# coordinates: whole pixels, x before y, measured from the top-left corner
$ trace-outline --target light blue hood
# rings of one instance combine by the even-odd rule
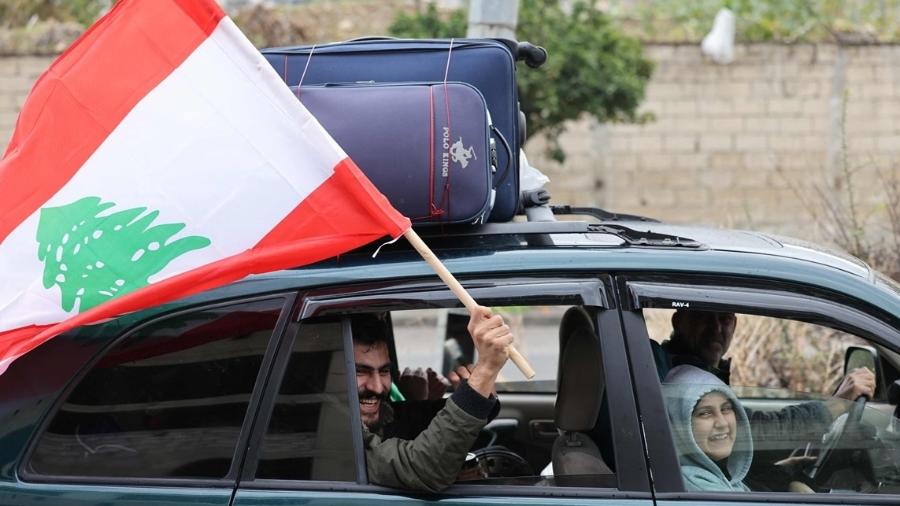
[[[716,376],[699,368],[688,365],[681,365],[670,370],[665,379],[663,386],[669,417],[686,487],[692,491],[749,491],[742,481],[749,471],[752,460],[753,448],[749,423],[746,413],[732,390]],[[694,439],[691,427],[691,414],[698,401],[706,394],[713,391],[720,392],[732,401],[736,420],[735,444],[725,466],[731,477],[730,481],[722,471],[700,448]]]

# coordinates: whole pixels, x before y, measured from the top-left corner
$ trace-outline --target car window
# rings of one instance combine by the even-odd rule
[[[255,478],[264,479],[355,481],[355,459],[352,441],[344,347],[340,321],[301,324],[293,343],[289,359],[261,447]]]
[[[199,310],[161,319],[135,331],[113,346],[96,362],[59,407],[36,444],[27,467],[28,471],[42,475],[102,477],[167,478],[223,478],[230,470],[235,448],[264,355],[285,301],[279,298]]]
[[[866,340],[849,333],[824,326],[790,319],[748,314],[735,314],[734,329],[727,351],[723,357],[728,363],[729,381],[732,386],[759,387],[766,389],[780,389],[782,395],[813,397],[817,394],[831,395],[843,376],[844,353],[848,346],[869,344]],[[670,340],[673,332],[672,318],[676,311],[660,309],[645,309],[644,314],[650,338],[660,344]],[[713,333],[712,328],[699,328],[699,332]],[[706,325],[705,318],[700,318],[700,325]],[[778,390],[767,390],[769,396]]]
[[[745,397],[746,387],[729,388],[722,383],[685,381],[676,374],[662,383],[670,425],[686,488],[693,492],[716,492],[873,493],[896,494],[900,488],[897,461],[897,427],[890,414],[879,408],[821,395],[821,400],[798,399],[810,396],[783,389],[752,388],[750,397]],[[834,419],[827,413],[832,408],[841,413]]]
[[[853,492],[896,494],[900,488],[900,434],[890,405],[878,400],[861,400],[839,397],[844,376],[845,351],[850,347],[870,345],[864,338],[832,328],[785,318],[723,312],[645,309],[644,314],[661,381],[669,424],[685,487],[692,492],[730,491],[818,493]]]
[[[571,306],[517,305],[491,307],[493,311],[502,315],[516,337],[515,345],[535,369],[536,377],[528,382],[511,362],[501,371],[496,388],[501,401],[501,409],[496,418],[483,432],[457,480],[461,484],[509,484],[516,485],[616,487],[616,475],[611,467],[612,441],[601,434],[609,431],[609,416],[602,385],[593,390],[603,401],[599,415],[591,419],[569,422],[581,430],[559,435],[557,400],[557,371],[560,355],[560,326]],[[465,311],[454,309],[425,309],[390,312],[398,371],[432,368],[444,375],[457,366],[472,363],[478,358],[466,327],[469,317]],[[580,449],[583,468],[566,463],[563,468],[553,466],[554,455],[576,446]],[[579,375],[589,368],[597,371],[593,381],[605,383],[598,346],[596,354],[573,370]],[[577,403],[577,393],[572,393],[567,404]],[[585,404],[572,411],[592,411]],[[592,339],[596,344],[596,332],[591,330]],[[590,395],[590,388],[583,388],[585,395]],[[593,376],[580,376],[584,382]],[[399,384],[405,385],[402,375]],[[572,382],[570,390],[577,390]]]
[[[391,313],[398,364],[403,368],[431,368],[446,375],[451,368],[460,364],[473,363],[476,357],[471,339],[466,328],[469,320],[469,314],[463,309],[427,309],[423,310],[395,311]],[[556,393],[557,362],[559,355],[559,323],[568,306],[505,306],[492,308],[503,316],[516,339],[515,346],[528,358],[537,375],[531,380],[526,380],[512,362],[508,362],[502,370],[497,383],[497,392],[529,392]]]

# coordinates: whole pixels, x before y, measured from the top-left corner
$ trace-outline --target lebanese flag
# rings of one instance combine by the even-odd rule
[[[122,0],[62,54],[38,80],[21,111],[13,136],[0,164],[0,372],[20,356],[61,332],[216,287],[253,274],[316,262],[384,237],[401,235],[411,225],[384,198],[294,96],[270,66],[213,0]]]

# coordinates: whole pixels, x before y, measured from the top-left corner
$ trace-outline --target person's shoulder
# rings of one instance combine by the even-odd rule
[[[382,438],[377,434],[369,430],[369,428],[364,424],[361,425],[363,444],[364,448],[371,448],[376,446],[382,442]]]
[[[685,486],[691,491],[724,491],[731,490],[731,486],[726,482],[722,476],[708,469],[698,466],[686,465],[681,468]]]

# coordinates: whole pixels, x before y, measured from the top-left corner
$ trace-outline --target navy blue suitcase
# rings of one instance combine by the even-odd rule
[[[498,150],[497,171],[494,175],[493,186],[496,191],[495,201],[490,214],[490,221],[508,221],[517,213],[519,197],[518,156],[520,145],[520,119],[515,74],[515,57],[508,44],[492,39],[465,39],[451,40],[421,39],[376,39],[351,41],[317,46],[301,46],[272,48],[261,50],[265,57],[289,86],[302,85],[355,82],[373,82],[377,83],[443,81],[457,81],[471,84],[482,94],[489,110],[492,122],[500,135],[509,146],[509,151]]]
[[[413,83],[306,85],[292,88],[301,101],[397,210],[411,219],[414,225],[475,224],[485,223],[495,197],[492,185],[493,163],[496,159],[490,136],[491,127],[485,101],[477,89],[467,83],[450,82],[446,83]]]

